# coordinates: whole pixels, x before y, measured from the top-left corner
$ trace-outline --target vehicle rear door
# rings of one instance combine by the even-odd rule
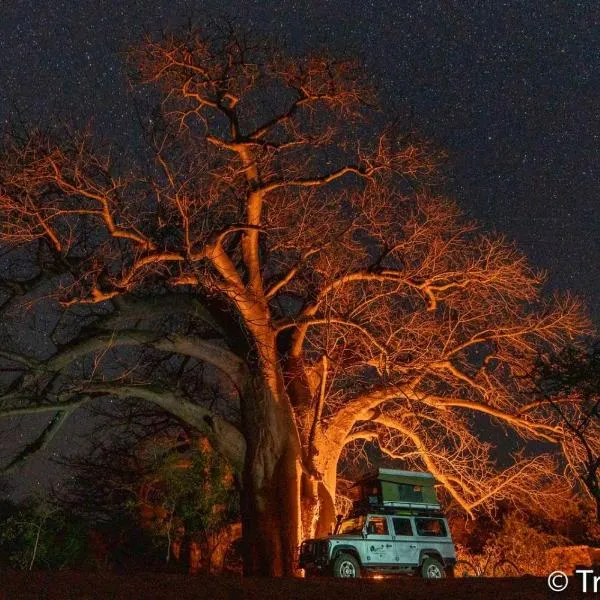
[[[445,519],[438,517],[414,517],[415,532],[420,550],[435,550],[443,559],[455,557],[454,548]]]

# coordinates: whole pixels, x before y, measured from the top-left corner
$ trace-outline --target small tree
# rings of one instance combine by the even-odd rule
[[[600,341],[584,346],[568,347],[559,353],[543,357],[534,373],[533,382],[533,393],[538,403],[559,418],[565,433],[561,440],[568,467],[576,476],[595,504],[597,522],[600,523]]]
[[[86,527],[81,520],[75,519],[47,498],[36,497],[16,506],[13,514],[4,519],[0,533],[0,541],[3,550],[7,555],[10,564],[21,569],[31,570],[35,567],[42,568],[59,569],[80,564],[85,558],[87,554]]]
[[[219,536],[233,520],[239,520],[239,509],[238,496],[234,489],[232,472],[205,441],[201,446],[185,453],[169,452],[154,443],[144,458],[146,464],[146,473],[138,483],[136,496],[129,504],[157,539],[162,541],[166,550],[164,559],[169,563],[175,541],[179,548],[203,547],[208,556],[207,567],[211,564],[210,558],[219,542]]]
[[[461,543],[457,543],[458,559],[467,563],[461,567],[465,575],[479,575],[493,577],[515,576],[522,574],[544,576],[548,575],[546,553],[549,549],[569,543],[568,539],[550,528],[546,528],[530,515],[520,511],[509,511],[497,522],[478,523],[476,528],[468,533],[462,532]]]
[[[62,463],[70,468],[71,476],[60,495],[61,501],[102,531],[109,525],[111,530],[122,529],[122,546],[132,535],[132,523],[142,537],[146,536],[164,550],[163,558],[168,564],[174,557],[181,560],[191,553],[191,547],[201,548],[205,565],[210,568],[212,555],[227,541],[230,525],[239,521],[239,495],[235,489],[231,470],[205,439],[189,438],[182,429],[171,422],[167,434],[146,436],[140,440],[132,436],[132,432],[110,438],[104,437],[104,442],[97,445],[92,455],[80,455]],[[146,548],[146,561],[151,559]]]

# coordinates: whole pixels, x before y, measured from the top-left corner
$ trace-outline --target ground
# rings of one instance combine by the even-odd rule
[[[0,572],[0,600],[133,600],[140,598],[147,600],[201,600],[268,600],[272,599],[295,600],[348,600],[355,597],[364,600],[394,599],[411,600],[452,600],[476,598],[480,600],[534,600],[583,598],[580,580],[571,579],[568,591],[560,593],[549,592],[546,579],[526,578],[497,580],[491,579],[460,579],[429,582],[414,578],[407,578],[379,581],[368,580],[352,581],[336,581],[328,579],[296,580],[242,579],[238,577],[211,577],[157,574],[119,575],[63,572]]]

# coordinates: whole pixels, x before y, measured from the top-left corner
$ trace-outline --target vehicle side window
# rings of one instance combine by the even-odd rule
[[[394,517],[393,520],[394,530],[396,535],[405,536],[413,536],[413,533],[411,524],[410,519],[404,518],[398,518]]]
[[[367,528],[368,534],[381,535],[388,535],[387,519],[384,517],[369,517],[369,520]]]
[[[442,519],[428,518],[416,518],[415,521],[417,531],[417,535],[421,536],[436,537],[445,537],[447,534],[445,525]]]

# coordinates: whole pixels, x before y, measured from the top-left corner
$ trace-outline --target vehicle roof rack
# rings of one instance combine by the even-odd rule
[[[367,514],[386,514],[400,516],[428,516],[443,517],[444,513],[439,505],[421,506],[390,506],[386,504],[364,504],[353,508],[350,514],[351,517]]]
[[[365,474],[359,479],[357,481],[355,485],[370,480],[377,479],[395,483],[398,482],[409,481],[413,481],[427,485],[433,485],[437,483],[433,475],[429,472],[413,471],[385,468],[379,468]]]

